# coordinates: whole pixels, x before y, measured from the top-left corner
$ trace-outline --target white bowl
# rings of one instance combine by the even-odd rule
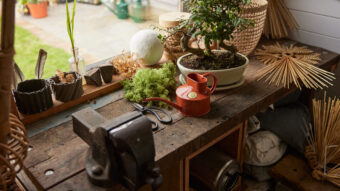
[[[181,63],[181,60],[185,57],[191,55],[191,53],[190,53],[180,57],[177,61],[177,65],[182,74],[186,76],[190,73],[195,72],[201,74],[208,73],[208,72],[212,73],[216,76],[218,81],[217,85],[222,86],[224,86],[234,84],[242,80],[243,74],[249,62],[249,60],[245,55],[238,53],[236,53],[244,58],[245,58],[246,62],[242,65],[234,68],[217,70],[200,70],[192,69],[184,67]],[[213,52],[221,51],[226,52],[225,50],[213,50]],[[211,80],[210,78],[208,84],[211,85]]]

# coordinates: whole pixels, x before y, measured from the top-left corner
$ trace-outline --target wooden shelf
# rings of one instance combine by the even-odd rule
[[[83,87],[84,93],[80,98],[67,102],[62,102],[55,100],[54,95],[53,96],[53,101],[54,105],[49,109],[40,113],[33,114],[29,115],[22,114],[19,112],[17,112],[21,121],[26,125],[40,120],[73,107],[83,103],[85,103],[96,98],[114,91],[120,89],[122,86],[120,82],[121,78],[119,75],[113,75],[113,79],[111,83],[107,84],[103,84],[103,85],[98,87],[96,86],[84,84]]]
[[[226,132],[222,135],[218,137],[211,142],[190,155],[186,157],[185,161],[184,162],[184,191],[190,191],[190,164],[191,159],[192,159],[206,150],[216,146],[217,147],[222,151],[235,159],[239,163],[241,167],[241,171],[242,171],[243,161],[242,153],[244,148],[245,141],[245,137],[247,125],[247,120],[244,121],[244,122],[238,125],[231,130]],[[233,191],[245,190],[242,187],[242,177],[240,177],[236,185],[233,189]]]

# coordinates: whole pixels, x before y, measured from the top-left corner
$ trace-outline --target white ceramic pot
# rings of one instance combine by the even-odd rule
[[[242,65],[234,68],[217,70],[200,70],[192,69],[184,67],[181,63],[181,60],[185,57],[191,55],[191,53],[190,53],[180,57],[177,61],[177,65],[181,73],[185,75],[185,77],[190,73],[195,72],[200,74],[209,73],[207,72],[214,73],[218,80],[217,86],[225,86],[229,85],[234,84],[241,81],[243,76],[243,74],[249,62],[249,60],[245,55],[238,53],[237,54],[245,58],[246,62]],[[213,52],[219,51],[223,51],[224,52],[226,50],[213,50]]]

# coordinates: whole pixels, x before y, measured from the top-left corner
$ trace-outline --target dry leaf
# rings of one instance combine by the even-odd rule
[[[61,70],[56,70],[56,76],[60,79],[58,80],[62,83],[66,83],[67,82],[65,76],[64,77],[64,72],[60,71]]]
[[[142,59],[134,59],[134,55],[130,53],[126,52],[123,51],[122,54],[113,58],[112,63],[115,68],[120,75],[124,78],[132,78],[135,73],[136,73],[137,69],[142,67],[143,63]]]
[[[71,83],[73,83],[75,79],[73,74],[68,74],[64,77],[66,78],[66,82]]]
[[[73,74],[69,73],[71,74],[66,74],[65,76],[65,73],[59,70],[56,70],[56,75],[61,83],[73,83],[75,79]]]

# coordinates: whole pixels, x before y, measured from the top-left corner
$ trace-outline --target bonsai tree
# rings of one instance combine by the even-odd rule
[[[229,66],[235,63],[237,50],[236,46],[227,44],[225,42],[233,39],[232,33],[236,30],[241,31],[250,25],[253,25],[254,21],[238,17],[242,10],[241,7],[250,3],[250,0],[184,0],[184,3],[191,15],[189,19],[181,22],[178,26],[168,30],[171,35],[180,32],[184,34],[181,40],[181,46],[183,51],[192,53],[198,57],[197,59],[203,60],[201,59],[209,60],[209,62],[216,61],[212,63],[218,64],[213,68],[217,69],[225,67],[218,62],[219,56],[212,52],[211,45],[214,43],[218,46],[229,51],[228,58]],[[198,41],[204,40],[205,49],[200,47],[196,48],[190,47],[190,39],[198,39]],[[163,41],[168,37],[161,37]]]

